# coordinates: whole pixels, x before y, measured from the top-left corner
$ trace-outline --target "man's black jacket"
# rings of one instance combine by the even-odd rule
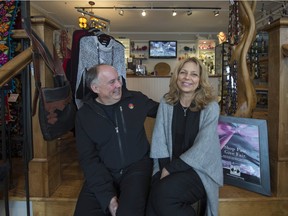
[[[84,102],[84,105],[79,109],[77,113],[75,129],[76,131],[76,144],[79,156],[79,160],[84,174],[87,185],[99,200],[102,208],[105,209],[108,205],[111,199],[115,194],[111,173],[120,172],[130,165],[144,158],[149,152],[149,143],[147,139],[144,127],[144,122],[146,117],[156,117],[158,107],[158,103],[150,99],[140,92],[132,91],[128,91],[124,89],[121,100],[115,104],[104,108],[92,97]],[[107,110],[110,110],[108,114]]]

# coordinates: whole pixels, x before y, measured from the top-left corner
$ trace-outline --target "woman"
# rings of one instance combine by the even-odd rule
[[[192,205],[200,200],[205,201],[206,205],[206,215],[218,215],[218,205],[219,187],[223,185],[223,173],[219,138],[217,132],[217,127],[220,110],[211,89],[208,79],[208,74],[200,61],[196,58],[192,57],[184,60],[172,76],[170,82],[170,88],[161,101],[158,111],[152,138],[150,157],[154,159],[153,181],[148,208],[147,216],[151,216],[155,215],[160,216],[186,216],[197,215]]]

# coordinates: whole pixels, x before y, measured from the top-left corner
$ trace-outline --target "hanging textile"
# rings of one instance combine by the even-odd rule
[[[0,22],[0,67],[4,65],[6,63],[12,58],[13,54],[13,48],[11,44],[12,40],[11,37],[12,31],[14,27],[16,17],[18,10],[18,1],[10,0],[12,1],[5,1],[1,0],[0,3],[0,17],[1,15]]]
[[[7,0],[5,1],[1,0],[0,3],[0,67],[1,67],[11,59],[13,58],[13,56],[15,49],[14,45],[13,45],[11,36],[12,34],[12,30],[14,29],[15,21],[17,15],[18,9],[18,5],[19,1],[11,0]],[[9,108],[8,98],[7,91],[5,91],[5,105],[4,109],[6,110],[5,115],[5,121],[7,122],[11,121],[10,109]],[[12,91],[15,87],[14,82],[14,80],[11,80],[0,89],[3,90],[8,90]]]

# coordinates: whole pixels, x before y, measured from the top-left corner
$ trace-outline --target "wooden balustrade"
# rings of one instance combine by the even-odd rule
[[[22,71],[32,60],[32,51],[31,47],[30,47],[25,50],[9,61],[0,68],[0,86],[2,86]]]

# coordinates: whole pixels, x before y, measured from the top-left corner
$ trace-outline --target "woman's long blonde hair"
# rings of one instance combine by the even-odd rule
[[[195,94],[194,99],[190,106],[190,110],[193,111],[198,111],[203,109],[208,104],[212,101],[216,100],[216,98],[213,94],[211,85],[209,82],[208,74],[205,68],[200,60],[199,60],[195,57],[191,57],[186,59],[185,59],[181,62],[180,63],[171,77],[169,87],[169,92],[164,95],[164,97],[167,103],[171,105],[176,105],[179,101],[181,96],[181,92],[178,86],[177,85],[177,81],[179,73],[184,65],[188,62],[192,62],[199,66],[200,72],[200,76],[199,85],[197,89],[195,90]]]

